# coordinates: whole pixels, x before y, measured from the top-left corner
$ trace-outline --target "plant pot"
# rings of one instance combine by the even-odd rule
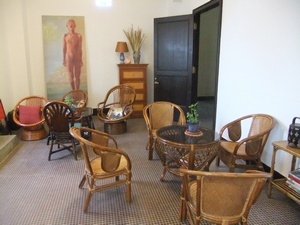
[[[190,132],[199,132],[200,128],[200,123],[199,122],[197,123],[189,123],[188,121],[187,126],[189,127],[186,129]]]

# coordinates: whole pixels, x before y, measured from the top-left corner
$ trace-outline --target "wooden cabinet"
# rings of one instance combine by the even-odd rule
[[[269,182],[268,195],[270,197],[271,197],[271,193],[272,187],[275,187],[290,198],[297,202],[299,205],[300,203],[300,194],[294,190],[289,187],[286,182],[286,178],[284,178],[274,179],[274,171],[277,151],[280,150],[288,153],[292,155],[291,170],[291,171],[295,169],[295,166],[296,158],[300,158],[300,149],[292,148],[288,146],[288,141],[277,141],[279,142],[274,142],[272,143],[273,147],[273,152],[271,166],[271,174],[273,175]]]
[[[143,109],[144,107],[147,103],[147,68],[148,64],[118,64],[119,70],[119,80],[120,84],[127,84],[134,87],[136,91],[136,98],[135,102],[133,106],[134,111],[132,117],[136,118],[140,118],[143,117]]]

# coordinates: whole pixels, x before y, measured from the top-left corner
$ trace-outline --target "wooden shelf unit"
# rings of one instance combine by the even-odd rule
[[[127,84],[134,87],[136,91],[136,99],[134,104],[133,105],[133,111],[134,109],[132,116],[134,118],[142,118],[143,116],[143,109],[147,104],[147,70],[148,64],[118,64],[119,70],[119,83],[122,84]]]
[[[278,141],[272,143],[273,147],[273,152],[271,166],[271,174],[273,175],[269,181],[268,196],[271,197],[271,193],[272,187],[274,187],[295,201],[299,204],[300,204],[300,194],[296,191],[289,187],[286,182],[287,178],[274,179],[274,171],[276,158],[276,154],[278,150],[281,150],[290,154],[294,157],[292,157],[291,171],[296,169],[295,168],[296,158],[300,158],[300,149],[288,147],[288,141]]]

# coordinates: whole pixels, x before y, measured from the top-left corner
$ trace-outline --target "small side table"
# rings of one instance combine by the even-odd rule
[[[276,158],[276,153],[280,150],[281,150],[290,154],[293,156],[291,166],[291,171],[295,169],[295,166],[296,158],[300,158],[300,149],[288,147],[288,141],[277,141],[279,142],[274,142],[272,143],[273,147],[273,152],[271,166],[271,171],[272,177],[270,178],[268,191],[268,195],[269,199],[271,197],[271,193],[272,187],[274,187],[295,201],[299,204],[300,204],[300,194],[294,190],[289,187],[286,182],[287,178],[274,179],[274,170]]]
[[[76,108],[74,112],[75,117],[77,118],[82,117],[81,122],[83,127],[84,126],[90,128],[95,129],[94,124],[92,118],[93,113],[93,109],[90,107],[86,107],[82,108]]]
[[[90,107],[85,107],[83,108],[76,108],[74,112],[75,117],[77,118],[81,117],[81,126],[86,127],[93,129],[95,129],[95,128],[92,117],[93,113],[93,109]],[[88,139],[90,137],[90,133],[89,132],[85,132],[82,134],[84,138]]]

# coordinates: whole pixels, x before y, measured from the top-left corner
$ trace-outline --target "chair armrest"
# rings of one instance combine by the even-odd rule
[[[251,154],[251,147],[254,147],[259,150],[261,150],[261,148],[265,146],[262,145],[264,145],[263,138],[266,133],[269,133],[267,132],[263,132],[256,135],[251,136],[243,139],[238,142],[237,143],[233,152],[234,155],[236,155],[239,149],[242,145],[246,145],[245,150],[246,154],[250,156],[252,155],[256,155],[257,154],[257,150],[254,154]],[[253,142],[252,146],[251,146],[251,142]],[[247,146],[248,142],[250,144]],[[257,142],[254,142],[255,141]]]
[[[248,115],[243,117],[242,117],[235,120],[227,124],[222,127],[219,133],[220,137],[220,139],[224,138],[223,135],[226,130],[228,131],[228,135],[231,141],[238,141],[241,137],[241,123],[242,121],[251,117],[252,117],[252,115]]]
[[[102,108],[104,107],[100,105],[104,105],[105,102],[103,100],[101,103],[100,101],[97,105],[97,108],[98,110]]]

